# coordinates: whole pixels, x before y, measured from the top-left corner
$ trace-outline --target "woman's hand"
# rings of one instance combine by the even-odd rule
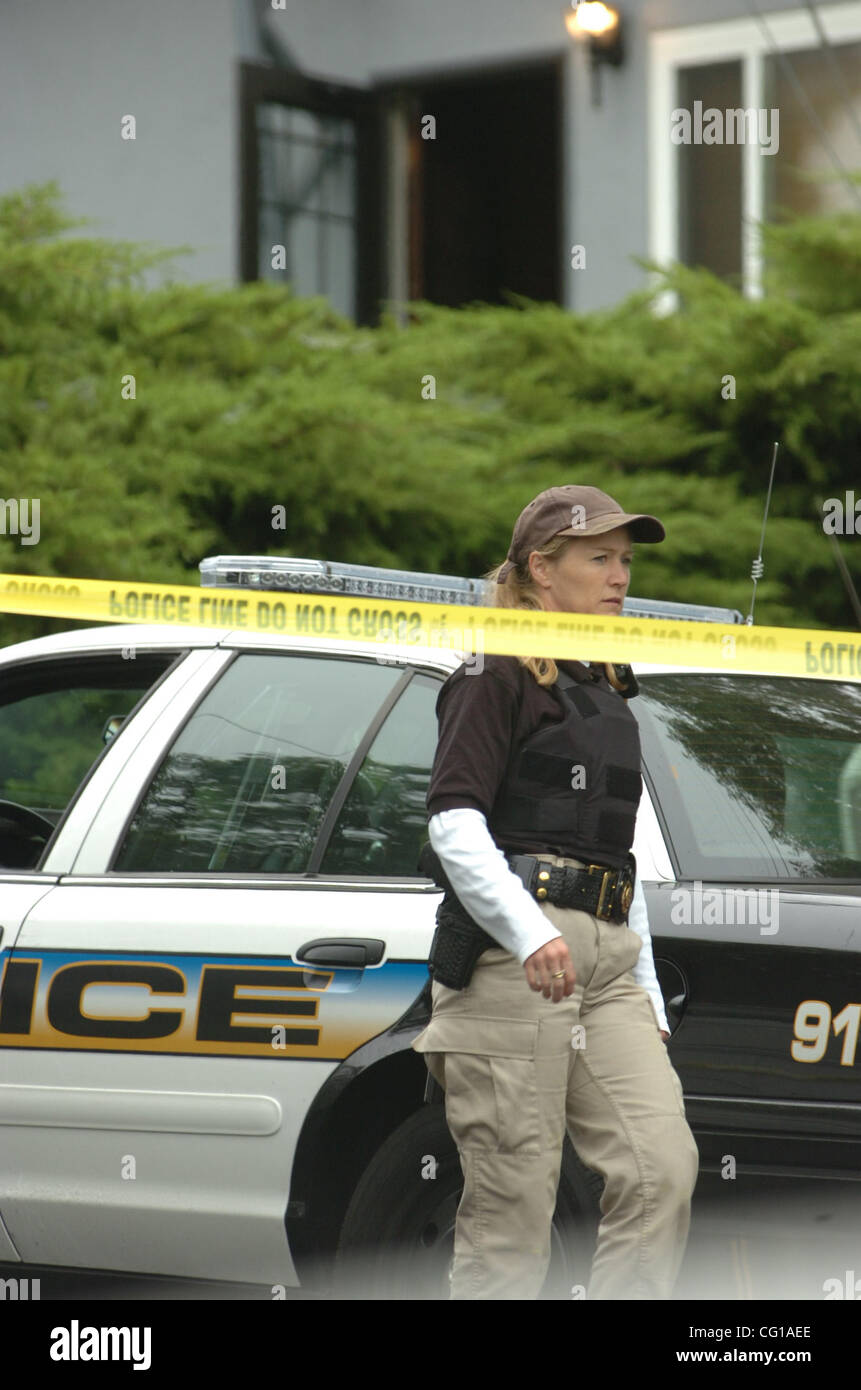
[[[667,1043],[670,1037],[670,1033],[665,1030],[660,1030],[660,1035],[663,1041]]]
[[[543,992],[545,998],[558,1002],[572,994],[576,983],[576,975],[567,945],[561,935],[544,944],[524,961],[524,968],[530,988],[537,992]],[[564,972],[564,977],[557,972]]]

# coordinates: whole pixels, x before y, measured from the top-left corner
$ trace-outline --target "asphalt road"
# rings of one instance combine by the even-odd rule
[[[794,1300],[834,1301],[838,1280],[845,1300],[849,1272],[854,1297],[861,1299],[861,1182],[820,1182],[773,1178],[724,1180],[717,1176],[701,1174],[693,1202],[691,1235],[675,1293],[675,1299]]]
[[[861,1182],[811,1181],[738,1177],[732,1181],[702,1173],[694,1198],[690,1237],[673,1301],[702,1300],[756,1301],[761,1300],[834,1301],[835,1293],[861,1300]],[[26,1269],[8,1265],[0,1269],[0,1277],[39,1275],[41,1300],[272,1300],[271,1288],[149,1279],[126,1275],[115,1277]],[[287,1301],[307,1300],[309,1295],[288,1289]]]

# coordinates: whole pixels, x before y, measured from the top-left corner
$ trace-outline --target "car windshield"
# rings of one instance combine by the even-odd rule
[[[640,677],[641,695],[630,704],[641,728],[644,768],[663,818],[679,872],[683,877],[718,880],[760,879],[861,880],[861,684],[763,676],[695,675],[681,673]]]

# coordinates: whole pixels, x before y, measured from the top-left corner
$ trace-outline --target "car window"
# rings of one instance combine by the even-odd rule
[[[421,873],[416,865],[420,848],[427,835],[426,792],[437,743],[436,702],[441,682],[431,677],[416,674],[384,722],[358,772],[337,821],[321,866],[321,872],[416,877]]]
[[[292,873],[305,871],[329,802],[375,713],[404,672],[388,663],[286,654],[240,654],[198,705],[164,759],[131,822],[112,867],[117,871]]]
[[[763,676],[690,675],[643,676],[640,696],[630,705],[640,724],[645,765],[683,876],[701,879],[858,879],[861,874],[861,685]]]
[[[0,678],[0,868],[35,868],[52,832],[87,775],[128,714],[175,659],[176,653],[137,653],[133,660],[118,653],[89,658],[81,656],[3,667]]]

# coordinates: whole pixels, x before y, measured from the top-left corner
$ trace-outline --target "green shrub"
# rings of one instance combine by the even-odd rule
[[[667,523],[668,541],[637,551],[632,593],[749,608],[751,562],[757,551],[773,439],[782,444],[755,613],[760,623],[854,627],[854,619],[821,526],[821,502],[858,484],[861,397],[861,217],[840,216],[766,229],[768,296],[749,301],[708,273],[678,267],[656,278],[655,287],[604,311],[580,315],[513,296],[510,304],[455,309],[414,302],[406,327],[390,312],[375,329],[356,328],[319,299],[298,299],[285,286],[187,284],[170,279],[171,252],[74,236],[54,183],[0,198],[0,495],[41,499],[41,539],[35,547],[0,534],[0,571],[196,583],[198,559],[217,552],[281,553],[465,574],[479,574],[504,556],[516,513],[537,491],[560,482],[591,482],[613,493],[627,509],[653,511]],[[0,641],[18,641],[68,624],[0,615]],[[857,583],[861,537],[840,543]],[[656,313],[655,296],[669,288],[678,298],[675,313]],[[436,399],[422,399],[422,379],[435,377]],[[121,396],[126,375],[135,377],[135,399]],[[723,399],[722,381],[735,377],[735,399]],[[284,530],[272,526],[276,507],[287,509]]]

